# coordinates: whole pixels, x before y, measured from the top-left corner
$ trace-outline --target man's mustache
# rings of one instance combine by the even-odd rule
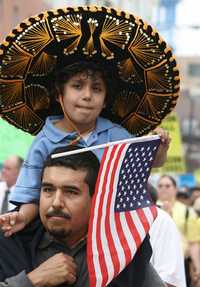
[[[61,211],[51,211],[47,213],[46,216],[47,218],[52,217],[62,217],[67,219],[71,219],[71,216],[68,214]]]

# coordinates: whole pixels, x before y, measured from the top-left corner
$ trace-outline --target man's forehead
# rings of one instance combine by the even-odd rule
[[[75,170],[69,167],[59,166],[48,166],[50,167],[45,167],[43,175],[42,182],[46,181],[46,180],[54,182],[61,182],[65,183],[70,182],[75,184],[78,183],[85,181],[85,176],[86,178],[87,171],[82,169]]]

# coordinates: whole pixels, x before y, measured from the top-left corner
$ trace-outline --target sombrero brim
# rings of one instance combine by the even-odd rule
[[[121,92],[113,101],[112,108],[104,111],[103,116],[121,124],[135,135],[143,135],[156,127],[161,121],[175,106],[179,95],[179,74],[175,60],[169,47],[154,29],[135,16],[109,8],[99,7],[80,7],[59,9],[45,12],[32,17],[21,23],[8,35],[0,47],[0,116],[17,127],[33,135],[38,133],[42,127],[47,116],[61,113],[60,107],[51,96],[50,85],[52,80],[51,72],[64,63],[63,58],[76,60],[80,58],[100,60],[114,64],[118,67],[120,77],[124,84]]]

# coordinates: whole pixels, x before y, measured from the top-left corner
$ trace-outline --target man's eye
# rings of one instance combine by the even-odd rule
[[[41,189],[43,190],[42,191],[46,193],[50,193],[54,190],[51,188],[45,187]]]
[[[76,195],[78,194],[78,191],[69,189],[65,189],[67,190],[64,190],[65,194]]]

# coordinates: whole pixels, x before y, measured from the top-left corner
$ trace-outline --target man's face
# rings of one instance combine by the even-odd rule
[[[85,170],[74,170],[70,168],[53,166],[54,167],[46,167],[43,175],[40,199],[40,214],[41,220],[46,230],[56,238],[70,245],[73,245],[86,235],[89,219],[91,200],[88,184],[84,181],[87,173]]]

